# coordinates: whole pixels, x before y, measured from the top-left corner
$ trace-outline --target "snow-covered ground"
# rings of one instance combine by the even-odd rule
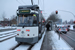
[[[0,42],[1,41],[8,38],[18,35],[16,34],[12,34],[14,35],[10,35],[6,37],[0,38]]]
[[[58,38],[60,37],[57,35],[58,34],[53,31],[50,31],[52,35],[52,38],[51,36],[52,42],[55,44],[51,46],[53,46],[53,48],[51,49],[56,50],[72,50],[74,48],[71,48],[61,37],[60,40]],[[9,50],[13,47],[18,44],[15,40],[15,36],[14,38],[9,39],[0,43],[0,50]],[[40,50],[44,37],[45,33],[45,31],[42,37],[38,42],[38,43],[35,44],[34,47],[33,46],[31,50]],[[20,46],[14,50],[25,50],[30,46],[28,45],[21,45],[21,48]]]
[[[4,34],[16,31],[18,30],[13,30],[11,31],[12,30],[8,31],[0,32],[0,34]]]
[[[15,36],[14,38],[12,38],[3,42],[0,43],[0,50],[9,50],[14,47],[14,46],[18,44],[15,40]],[[42,37],[38,42],[38,44],[37,42],[31,50],[40,50],[43,40],[45,33],[45,31]],[[17,48],[14,50],[27,50],[28,49],[30,45],[22,45]],[[11,32],[11,31],[10,30],[10,32]],[[4,31],[4,33],[5,33],[5,32]]]
[[[14,50],[26,50],[31,46],[29,45],[21,45]]]
[[[0,32],[0,41],[1,41],[10,37],[18,35],[16,33],[15,31],[17,30],[13,30],[11,31]],[[13,33],[14,31],[15,33]],[[12,32],[12,33],[11,34],[11,32]]]
[[[9,50],[16,45],[17,45],[17,41],[16,43],[15,38],[16,37],[12,38],[3,42],[0,42],[0,50]]]
[[[70,30],[74,30],[73,27],[73,25],[70,25]]]
[[[67,44],[69,43],[67,43],[60,37],[60,40],[58,39],[59,37],[57,34],[57,33],[54,32],[56,31],[51,31],[52,37],[51,36],[52,42],[55,44],[51,46],[54,47],[51,49],[56,50],[72,50],[73,48],[72,47]]]
[[[4,27],[0,27],[0,29],[6,29],[15,28],[17,27],[6,26]]]

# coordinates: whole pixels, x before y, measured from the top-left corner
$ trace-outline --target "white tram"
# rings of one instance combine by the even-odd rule
[[[41,12],[42,11],[38,9],[40,8],[36,5],[31,5],[27,6],[19,6],[17,12],[17,36],[15,38],[17,42],[23,42],[31,44],[35,44],[34,43],[38,42],[38,41],[42,36],[43,31],[44,33],[45,27],[45,21]]]

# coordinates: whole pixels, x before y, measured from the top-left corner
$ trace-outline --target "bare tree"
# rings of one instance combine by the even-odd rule
[[[55,14],[53,13],[48,17],[47,21],[50,20],[52,20],[54,22],[58,21],[60,18],[58,14]]]
[[[4,11],[2,15],[3,21],[5,21],[5,15],[6,17],[5,13]]]
[[[11,18],[11,20],[10,20],[12,24],[16,24],[17,22],[16,16],[14,15],[12,15]]]
[[[15,17],[17,16],[13,15],[11,16],[11,20],[14,19],[15,19]]]

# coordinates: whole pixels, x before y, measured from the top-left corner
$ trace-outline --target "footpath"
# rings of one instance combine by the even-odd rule
[[[41,50],[73,50],[73,48],[71,48],[60,36],[60,41],[59,38],[58,34],[54,31],[46,31],[46,32],[42,45]]]

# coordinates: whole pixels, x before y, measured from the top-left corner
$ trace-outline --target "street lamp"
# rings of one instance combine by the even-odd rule
[[[75,16],[72,12],[64,10],[57,10],[60,11],[71,13],[75,18]]]

